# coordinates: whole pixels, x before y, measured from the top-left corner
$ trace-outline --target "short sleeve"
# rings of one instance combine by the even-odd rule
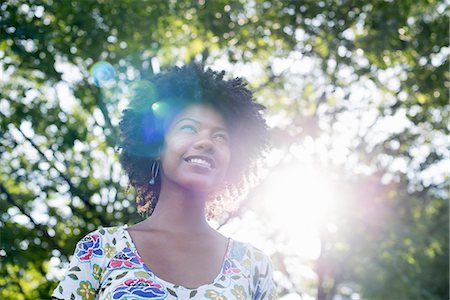
[[[104,229],[100,229],[88,234],[78,242],[68,268],[63,279],[57,286],[52,295],[52,299],[95,299],[100,283],[102,272],[102,261],[105,255],[104,245]]]
[[[276,286],[273,280],[273,267],[270,259],[267,255],[260,251],[255,252],[255,258],[257,262],[256,274],[257,280],[256,290],[254,294],[253,300],[273,300],[278,298],[276,290]]]

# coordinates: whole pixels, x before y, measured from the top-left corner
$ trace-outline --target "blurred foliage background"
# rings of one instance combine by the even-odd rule
[[[161,1],[5,0],[0,3],[0,198],[1,204],[0,299],[47,299],[61,277],[76,243],[82,236],[98,227],[138,222],[140,218],[134,207],[134,191],[126,191],[127,180],[120,168],[115,150],[121,99],[127,98],[120,85],[102,91],[89,80],[89,68],[97,61],[106,60],[115,67],[122,85],[145,78],[172,65],[185,63],[193,59],[247,78],[257,100],[267,106],[267,116],[272,133],[274,156],[265,165],[265,176],[238,211],[217,221],[221,229],[249,217],[246,211],[252,211],[252,224],[259,224],[256,235],[272,243],[265,250],[272,256],[280,296],[286,299],[443,299],[449,298],[449,70],[449,0],[362,1],[354,0],[288,0],[284,1],[236,0]],[[291,165],[310,166],[323,172],[335,187],[334,209],[321,216],[318,228],[320,248],[315,257],[300,256],[302,245],[301,233],[310,229],[296,227],[295,216],[302,217],[295,200],[314,204],[314,192],[302,195],[300,177],[279,171]],[[286,174],[299,183],[284,202],[273,199],[262,205],[260,199],[270,186],[272,174]],[[278,226],[272,226],[271,217],[279,205],[294,212],[293,218]],[[289,239],[299,239],[298,248],[286,247]],[[285,195],[276,189],[273,195]]]

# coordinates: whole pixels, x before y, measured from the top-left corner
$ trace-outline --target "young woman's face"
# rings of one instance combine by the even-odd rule
[[[221,114],[209,106],[196,104],[189,107],[176,117],[169,128],[165,137],[165,146],[161,157],[162,173],[162,184],[164,185],[166,181],[192,191],[203,192],[212,192],[220,186],[227,172],[230,162],[231,153],[230,148],[230,138],[226,124]]]

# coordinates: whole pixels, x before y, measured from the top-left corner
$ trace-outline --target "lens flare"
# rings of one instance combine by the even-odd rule
[[[131,82],[128,88],[129,90],[129,108],[137,112],[145,112],[151,110],[155,100],[156,96],[156,90],[153,84],[148,81],[141,80],[137,81]]]
[[[159,101],[154,103],[153,103],[151,107],[154,115],[158,118],[165,118],[169,113],[170,108],[167,102]]]
[[[105,61],[99,61],[92,66],[90,70],[91,75],[93,79],[94,84],[98,87],[108,87],[114,83],[116,79],[117,75],[115,70],[111,64]]]
[[[160,126],[159,122],[157,122],[152,114],[145,114],[142,119],[142,123],[141,125],[143,142],[145,146],[147,154],[152,154],[150,155],[156,154],[152,151],[156,151],[157,147],[160,145],[164,138],[162,127]]]
[[[305,164],[295,164],[295,163],[279,169],[275,172],[271,173],[261,198],[267,203],[267,207],[271,207],[270,216],[270,222],[273,227],[280,229],[280,235],[286,239],[284,243],[289,251],[299,254],[303,257],[310,259],[316,259],[320,256],[321,246],[320,233],[323,227],[329,227],[335,233],[338,229],[333,222],[333,217],[337,209],[336,204],[339,197],[337,189],[329,178],[323,173],[317,170],[316,166],[309,166]]]

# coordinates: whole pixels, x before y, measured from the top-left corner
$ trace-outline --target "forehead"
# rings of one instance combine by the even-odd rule
[[[187,122],[197,122],[203,125],[212,127],[216,127],[226,129],[227,125],[223,116],[218,110],[208,105],[196,104],[189,106],[176,116],[173,122],[173,124],[186,121]]]

